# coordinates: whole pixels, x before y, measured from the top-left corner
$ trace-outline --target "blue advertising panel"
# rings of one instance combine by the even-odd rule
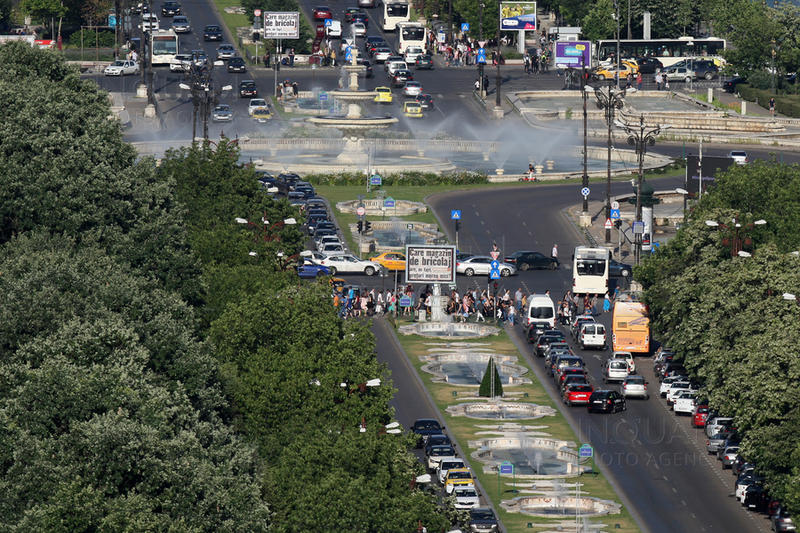
[[[591,41],[556,41],[554,64],[558,68],[581,68],[585,65],[587,69],[591,67]]]

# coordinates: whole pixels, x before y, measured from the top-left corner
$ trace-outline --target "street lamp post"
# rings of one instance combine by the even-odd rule
[[[647,146],[654,146],[656,137],[660,134],[662,127],[658,125],[652,126],[646,125],[643,114],[640,117],[639,124],[631,126],[616,120],[616,124],[624,129],[628,134],[628,144],[634,146],[636,151],[638,162],[638,175],[636,201],[636,208],[635,221],[641,222],[642,216],[641,194],[643,179],[643,160],[647,150]],[[635,233],[635,262],[637,266],[640,260],[642,241],[642,233]]]
[[[589,86],[584,85],[586,78],[585,60],[582,55],[582,82],[583,114],[583,164],[582,187],[587,188],[589,184],[588,171],[587,139],[588,121],[587,105],[588,95],[588,91],[593,89]],[[588,196],[584,196],[582,208],[583,215],[588,215]]]
[[[222,92],[231,90],[233,86],[229,85],[218,88],[213,88],[212,70],[214,66],[223,66],[223,62],[218,60],[209,65],[200,61],[198,57],[193,56],[191,66],[188,75],[188,83],[180,83],[179,88],[191,91],[193,106],[193,141],[196,137],[198,108],[202,119],[203,131],[203,139],[208,140],[208,119],[212,105],[216,105]]]
[[[486,88],[484,85],[484,65],[483,61],[478,63],[479,85],[479,94],[482,100],[485,94]],[[483,18],[483,10],[485,6],[484,2],[480,2],[479,7],[479,43],[482,49],[483,37],[483,28],[482,24]]]
[[[733,217],[731,224],[727,224],[713,220],[705,220],[706,226],[714,228],[722,228],[729,235],[723,237],[722,242],[723,246],[730,246],[731,253],[731,257],[750,257],[751,254],[744,250],[745,246],[749,247],[752,246],[752,240],[750,234],[756,226],[766,225],[766,220],[760,219],[750,223],[743,225]]]
[[[500,65],[501,61],[500,48],[500,25],[498,20],[498,27],[496,35],[496,41],[497,39],[496,48],[496,63],[497,61],[496,70],[496,97],[495,102],[496,108],[501,108],[501,78]]]
[[[606,199],[606,219],[610,219],[611,203],[611,154],[612,144],[611,127],[614,122],[615,111],[622,108],[624,104],[625,89],[621,90],[607,85],[604,91],[602,87],[597,87],[593,88],[598,108],[603,109],[607,127],[607,176]],[[605,230],[605,243],[611,243],[611,228]]]
[[[620,51],[620,23],[619,0],[614,0],[615,13],[616,29],[616,60],[615,83],[617,89],[621,88],[620,87],[620,81],[619,77],[621,64]]]

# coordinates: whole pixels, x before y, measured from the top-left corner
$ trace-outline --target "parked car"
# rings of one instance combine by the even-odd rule
[[[718,450],[732,434],[731,432],[722,432],[713,435],[708,438],[706,444],[708,454],[716,454]]]
[[[442,428],[438,420],[425,418],[423,419],[417,419],[412,426],[412,432],[418,436],[417,447],[420,448],[425,444],[425,442],[430,435],[438,434],[442,434],[443,432]]]
[[[455,488],[459,487],[474,488],[474,478],[471,471],[467,468],[460,469],[454,468],[447,471],[444,484],[445,490],[447,494],[451,494]]]
[[[454,491],[455,502],[454,507],[457,509],[471,509],[480,505],[480,500],[477,491],[473,488],[456,488]]]
[[[692,416],[692,423],[693,427],[698,428],[706,427],[705,426],[710,410],[708,405],[697,405],[693,411]]]
[[[673,66],[665,69],[662,73],[667,80],[672,81],[682,81],[689,83],[697,78],[695,72],[684,66]]]
[[[603,370],[603,382],[608,383],[613,381],[622,382],[628,377],[629,373],[628,366],[626,362],[622,360],[612,359],[608,359],[604,365]]]
[[[231,122],[233,118],[233,112],[228,104],[218,104],[212,112],[212,122]]]
[[[702,60],[695,59],[690,62],[689,67],[694,71],[697,78],[702,78],[709,81],[715,78],[719,75],[719,68],[713,60],[708,59]]]
[[[191,26],[188,18],[184,15],[177,15],[174,16],[170,26],[172,30],[176,33],[191,33]]]
[[[626,410],[626,403],[625,399],[619,392],[611,390],[595,390],[591,395],[587,406],[588,412],[608,412],[613,413]]]
[[[712,418],[710,418],[706,425],[706,435],[709,436],[719,432],[719,431],[724,430],[730,429],[733,425],[733,418],[729,417],[715,416]]]
[[[681,381],[686,381],[686,376],[672,376],[666,378],[662,381],[660,385],[659,392],[661,397],[665,397],[670,388],[673,383]]]
[[[139,66],[138,62],[131,60],[116,60],[103,70],[104,76],[115,76],[134,75],[139,73]]]
[[[310,262],[305,262],[297,267],[298,276],[301,278],[306,278],[311,279],[330,275],[330,271],[324,266]]]
[[[493,260],[490,256],[473,256],[462,261],[457,261],[456,272],[467,276],[480,275],[489,275],[491,268],[491,264]],[[501,276],[506,277],[516,274],[516,267],[507,263],[500,263],[498,269]]]
[[[796,531],[796,526],[789,512],[781,506],[778,511],[770,517],[771,527],[773,532],[780,533]]]
[[[621,392],[625,398],[634,397],[638,398],[649,399],[649,393],[647,387],[648,383],[642,376],[636,375],[629,375],[624,378],[621,387]]]
[[[653,74],[657,71],[663,69],[663,65],[660,60],[654,57],[637,57],[636,60],[639,70],[643,74]]]
[[[687,390],[678,393],[674,398],[673,406],[673,410],[676,415],[691,415],[696,403],[696,391]]]
[[[450,445],[439,445],[428,448],[427,459],[427,466],[429,470],[435,470],[441,461],[447,459],[447,460],[454,459],[456,455],[454,448]]]
[[[591,385],[587,384],[570,384],[564,389],[563,398],[564,403],[570,406],[578,404],[586,404],[589,402],[593,389]]]
[[[740,448],[739,446],[729,446],[724,449],[721,457],[722,465],[723,469],[731,468],[737,459]]]
[[[487,508],[475,508],[470,510],[469,525],[471,532],[485,532],[490,533],[497,532],[499,527],[497,519],[491,509]]]
[[[665,396],[667,405],[671,407],[676,399],[677,395],[680,391],[686,391],[691,390],[691,386],[690,382],[686,381],[678,381],[672,383],[669,387]]]
[[[221,41],[223,37],[223,33],[221,27],[218,25],[205,25],[203,33],[203,37],[204,41]]]
[[[451,469],[461,469],[466,468],[465,464],[463,460],[459,458],[453,458],[455,459],[445,460],[441,461],[437,468],[437,477],[440,483],[444,485],[447,473]]]
[[[508,256],[505,257],[504,262],[513,265],[520,271],[526,271],[530,269],[545,269],[554,270],[558,268],[559,264],[558,259],[546,256],[540,252],[523,250],[514,252]]]

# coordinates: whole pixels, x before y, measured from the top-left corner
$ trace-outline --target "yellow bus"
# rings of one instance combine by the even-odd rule
[[[645,303],[633,301],[616,301],[613,308],[612,337],[613,351],[624,351],[643,354],[648,353],[650,349],[650,332],[648,311]]]

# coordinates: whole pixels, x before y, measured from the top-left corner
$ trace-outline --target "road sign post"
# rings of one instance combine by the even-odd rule
[[[459,233],[460,222],[462,215],[462,210],[452,209],[451,212],[451,220],[453,220],[455,225],[455,242],[456,252],[459,248],[458,232]]]

